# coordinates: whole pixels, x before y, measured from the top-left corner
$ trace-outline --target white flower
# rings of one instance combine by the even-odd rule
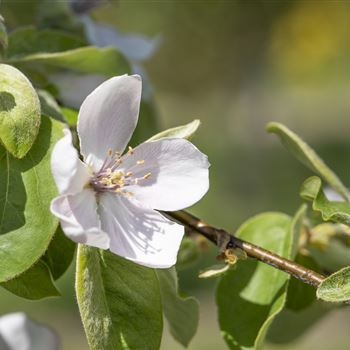
[[[187,140],[175,138],[146,142],[122,154],[128,143],[137,123],[141,94],[141,79],[138,75],[130,76],[124,75],[109,79],[99,86],[86,98],[81,107],[78,118],[78,132],[80,140],[80,147],[84,162],[79,159],[78,154],[73,146],[70,132],[66,129],[65,136],[55,146],[52,155],[52,169],[55,180],[61,195],[52,201],[51,210],[60,220],[63,231],[73,241],[104,249],[146,266],[160,268],[166,268],[175,264],[178,250],[184,231],[183,227],[167,219],[156,210],[174,211],[190,206],[196,202],[207,192],[209,184],[208,173],[209,164],[206,156]]]
[[[31,320],[23,313],[19,312],[5,315],[0,317],[0,350],[58,350],[60,347],[60,342],[55,332],[46,326],[42,325]]]

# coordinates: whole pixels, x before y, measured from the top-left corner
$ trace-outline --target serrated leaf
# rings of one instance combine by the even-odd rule
[[[66,237],[62,230],[59,225],[50,244],[42,259],[46,263],[50,269],[53,278],[56,280],[64,274],[71,264],[73,260],[76,247],[76,244],[71,240]]]
[[[64,69],[68,69],[82,73],[101,74],[110,77],[123,74],[130,72],[130,67],[123,55],[116,49],[111,47],[101,48],[89,46],[55,53],[40,53],[28,55],[20,58],[13,58],[8,61],[17,64],[35,63],[46,66]]]
[[[308,200],[312,200],[312,206],[313,210],[320,212],[324,221],[332,221],[350,225],[350,203],[346,202],[337,202],[329,201],[326,197],[322,189],[322,182],[320,178],[313,176],[304,181],[300,190],[300,194],[303,198]]]
[[[159,281],[164,314],[169,324],[170,332],[174,338],[176,340],[184,346],[187,347],[194,336],[197,330],[199,318],[199,305],[197,300],[193,297],[184,296],[178,289],[178,279],[175,267],[168,269],[160,269],[156,270]]]
[[[55,30],[39,30],[34,27],[23,27],[12,32],[9,36],[8,40],[9,46],[8,44],[7,58],[18,58],[37,53],[55,53],[78,48],[87,44],[81,39],[66,33]]]
[[[344,302],[350,300],[350,267],[346,267],[334,273],[322,281],[319,286],[317,290],[317,296],[318,298],[328,302]]]
[[[261,349],[267,331],[273,319],[284,307],[289,276],[285,273],[275,269],[254,259],[249,259],[238,262],[235,270],[229,270],[221,279],[219,283],[216,296],[218,307],[220,328],[226,342],[230,349]],[[263,213],[252,218],[243,224],[237,232],[237,236],[287,258],[291,256],[293,243],[292,222],[290,217],[281,213]]]
[[[24,158],[19,160],[12,156],[0,145],[0,182],[3,184],[0,188],[0,259],[1,263],[0,276],[0,283],[13,278],[27,270],[43,255],[47,248],[57,227],[58,221],[49,211],[50,202],[57,194],[55,183],[51,175],[50,156],[53,145],[63,136],[61,123],[60,123],[43,116],[38,136],[32,148]]]
[[[37,300],[42,299],[48,297],[56,296],[60,296],[60,293],[57,289],[52,278],[49,268],[44,261],[40,260],[29,269],[19,276],[6,282],[0,284],[4,288],[14,294],[21,297],[31,300]]]
[[[324,162],[308,144],[302,140],[299,136],[282,124],[274,122],[267,124],[267,130],[278,135],[282,143],[290,153],[294,155],[299,161],[320,176],[344,198],[349,201],[350,197],[348,191],[339,178]]]
[[[30,82],[20,71],[13,67],[5,64],[0,64],[0,122],[1,126],[0,131],[0,139],[2,143],[11,154],[17,158],[23,158],[33,145],[40,127],[40,103],[36,92]]]
[[[158,279],[155,270],[138,265],[111,253],[107,251],[102,251],[95,248],[79,245],[77,257],[76,288],[77,299],[88,342],[91,350],[139,349],[152,350],[158,350],[160,345],[163,324],[162,319],[162,313],[161,298]]]
[[[149,139],[146,141],[152,141],[161,139],[166,138],[178,138],[191,139],[199,127],[200,125],[200,120],[197,119],[185,125],[180,126],[168,129],[157,134],[153,136]]]

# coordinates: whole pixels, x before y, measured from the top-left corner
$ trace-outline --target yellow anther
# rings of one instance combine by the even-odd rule
[[[147,179],[151,177],[151,172],[148,173],[143,176],[143,179]]]
[[[130,145],[128,148],[128,154],[132,155],[133,153],[134,155],[134,151],[132,147]]]
[[[133,175],[134,174],[130,171],[126,173],[125,177],[129,177]]]
[[[136,164],[139,165],[144,164],[145,160],[137,160]]]
[[[110,157],[113,153],[113,151],[110,147],[108,150],[108,154]]]

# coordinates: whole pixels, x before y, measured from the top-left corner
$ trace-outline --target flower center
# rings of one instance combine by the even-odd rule
[[[107,156],[100,170],[96,173],[94,173],[90,181],[90,184],[96,192],[112,192],[123,195],[132,196],[134,192],[128,191],[127,186],[136,185],[141,181],[147,180],[151,177],[151,173],[149,172],[140,177],[134,176],[134,169],[138,171],[137,167],[145,163],[143,159],[136,160],[134,164],[127,170],[122,167],[123,160],[122,160],[120,151],[113,154],[113,150],[109,148]],[[128,152],[123,157],[124,161],[128,157],[135,155],[133,149],[129,146]]]

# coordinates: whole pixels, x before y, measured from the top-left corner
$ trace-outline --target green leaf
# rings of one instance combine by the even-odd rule
[[[65,107],[63,107],[62,106],[61,111],[65,119],[68,123],[71,126],[75,127],[77,124],[78,115],[78,111],[77,110]]]
[[[316,300],[316,292],[314,287],[303,282],[295,278],[292,278],[289,283],[287,295],[287,300],[286,307],[291,310],[295,311],[299,311],[308,307]],[[321,272],[319,266],[315,260],[310,256],[298,254],[295,260],[299,264],[312,270],[317,272]]]
[[[33,27],[27,27],[25,28],[21,28],[11,33],[8,39],[9,44],[8,46],[7,57],[12,58],[18,58],[37,53],[55,53],[78,48],[87,44],[82,40],[69,34],[63,32],[52,30],[39,30]]]
[[[185,125],[180,126],[168,129],[157,134],[153,136],[149,139],[146,141],[152,141],[161,139],[166,138],[178,138],[191,139],[199,127],[200,125],[200,120],[197,119]]]
[[[267,331],[274,317],[283,309],[286,298],[286,290],[288,283],[289,275],[253,259],[237,262],[235,270],[231,269],[222,277],[217,290],[217,301],[221,331],[230,349],[261,349]],[[286,258],[290,257],[292,252],[293,238],[290,216],[280,213],[263,213],[252,218],[242,225],[237,232],[237,236],[248,241],[259,245]]]
[[[317,290],[317,297],[325,301],[332,302],[344,302],[350,300],[350,267],[346,267],[336,272],[322,281],[319,286]]]
[[[5,64],[0,64],[0,122],[1,126],[0,131],[0,138],[3,144],[10,153],[17,158],[23,158],[32,146],[36,138],[40,125],[40,103],[36,92],[30,82],[20,71],[13,67]]]
[[[298,160],[313,171],[320,176],[332,187],[345,199],[349,201],[349,194],[346,188],[338,177],[324,162],[308,144],[304,142],[301,138],[292,131],[285,126],[279,123],[274,122],[267,124],[267,131],[277,134],[280,138],[282,143],[290,153],[294,155]]]
[[[62,113],[60,108],[55,99],[48,91],[42,90],[38,90],[37,92],[38,94],[41,106],[41,113],[45,115],[53,118],[61,122],[66,123],[66,121]]]
[[[49,269],[45,262],[39,260],[36,264],[19,276],[13,279],[6,282],[0,284],[2,287],[16,295],[28,299],[33,300],[37,300],[53,296],[60,296],[60,293],[57,289],[54,283]]]
[[[6,28],[5,26],[3,17],[0,15],[0,57],[4,56],[8,46],[8,38]]]
[[[101,48],[89,46],[61,52],[51,53],[41,53],[33,54],[20,58],[13,58],[8,61],[14,64],[34,63],[58,68],[67,69],[83,73],[92,73],[105,75],[108,77],[129,73],[130,69],[129,65],[123,55],[116,49],[111,47]]]
[[[194,336],[197,330],[199,318],[199,305],[197,300],[193,297],[184,296],[178,289],[178,279],[175,267],[168,269],[160,269],[156,270],[159,281],[164,314],[169,324],[170,332],[174,338],[176,340],[184,346],[187,347]]]
[[[73,260],[75,251],[76,245],[73,241],[67,238],[59,225],[55,234],[45,254],[42,258],[46,263],[49,267],[54,280],[56,280],[62,276],[66,271],[69,267]]]
[[[76,288],[77,299],[88,342],[91,350],[139,349],[152,350],[158,350],[160,346],[163,325],[162,318],[162,305],[158,279],[155,270],[135,264],[107,251],[102,251],[95,248],[79,245],[77,257]]]
[[[198,242],[193,239],[188,237],[184,237],[182,240],[178,254],[177,258],[176,267],[179,270],[185,269],[190,266],[198,260],[200,256],[200,249],[198,243]]]
[[[312,200],[312,206],[313,210],[320,212],[324,221],[333,221],[345,224],[350,226],[350,203],[346,202],[337,202],[329,201],[326,197],[322,189],[322,183],[321,179],[315,176],[313,176],[304,181],[301,187],[300,194],[303,198],[308,200]]]
[[[0,189],[0,259],[1,263],[0,276],[0,283],[15,277],[30,268],[45,252],[57,227],[58,221],[50,212],[49,208],[51,200],[58,194],[51,174],[50,157],[53,145],[63,136],[62,129],[62,124],[43,116],[38,136],[32,148],[24,158],[19,160],[11,156],[4,148],[0,146],[0,181],[2,185]]]

